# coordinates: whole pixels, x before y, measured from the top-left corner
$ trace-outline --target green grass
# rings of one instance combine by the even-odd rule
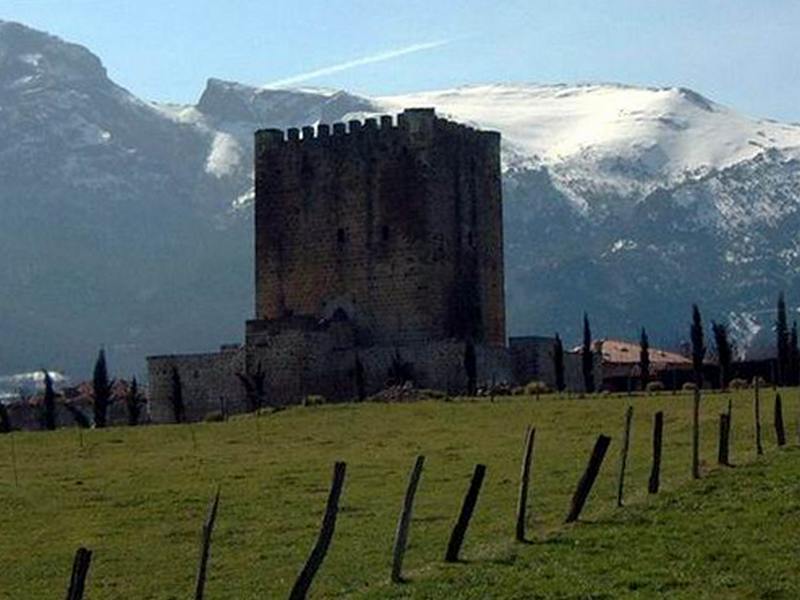
[[[348,470],[336,534],[330,552],[312,588],[312,597],[427,598],[597,598],[674,596],[684,598],[800,598],[800,450],[795,448],[798,391],[783,392],[790,449],[775,450],[771,390],[763,393],[762,414],[766,456],[756,459],[753,439],[752,392],[704,396],[701,435],[704,479],[691,481],[691,395],[584,399],[530,398],[383,405],[343,405],[292,409],[260,418],[244,417],[224,423],[85,431],[82,448],[77,430],[0,435],[0,599],[53,598],[64,595],[75,549],[82,544],[94,549],[87,599],[184,599],[191,595],[205,510],[217,483],[222,485],[222,500],[212,548],[207,595],[209,599],[285,598],[316,537],[335,460],[346,460]],[[416,503],[406,564],[409,584],[388,584],[392,539],[408,473],[418,452],[428,456]],[[473,468],[478,461],[488,465],[487,476],[459,564],[447,565],[441,560]],[[537,427],[531,495],[531,544],[513,543],[515,504],[524,431],[529,422]],[[599,432],[613,436],[611,447],[580,524],[562,526],[569,500]],[[630,402],[635,409],[625,509],[614,507],[623,412]],[[645,492],[650,466],[652,415],[665,410],[664,457],[661,494],[652,498]],[[733,397],[733,468],[716,468],[718,415]],[[12,436],[16,450],[19,485],[15,487],[11,461]]]

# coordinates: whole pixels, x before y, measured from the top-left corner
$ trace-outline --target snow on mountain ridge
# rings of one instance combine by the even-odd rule
[[[434,106],[443,115],[484,128],[501,130],[511,152],[521,158],[556,169],[581,167],[593,162],[592,172],[613,176],[620,158],[639,165],[644,180],[680,180],[688,174],[723,168],[754,157],[768,147],[795,152],[800,148],[800,127],[746,117],[685,88],[648,88],[608,84],[558,85],[510,85],[496,84],[374,98],[376,103],[387,112],[397,112],[410,106]]]

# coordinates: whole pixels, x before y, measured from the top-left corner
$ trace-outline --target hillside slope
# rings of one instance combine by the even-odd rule
[[[334,540],[311,590],[312,598],[656,598],[796,598],[800,593],[798,537],[800,533],[800,452],[796,445],[777,451],[772,428],[764,428],[766,455],[756,460],[752,431],[752,391],[728,395],[704,395],[701,416],[702,481],[691,480],[691,394],[624,397],[599,395],[579,400],[552,397],[385,404],[363,403],[291,409],[255,418],[251,415],[222,423],[97,430],[15,434],[17,486],[8,452],[0,454],[0,513],[1,599],[48,598],[63,590],[78,545],[94,550],[86,596],[95,600],[185,598],[193,588],[200,531],[212,493],[221,484],[221,504],[212,544],[207,596],[216,599],[286,598],[317,536],[335,459],[348,462]],[[388,585],[393,535],[409,471],[418,453],[427,457],[416,499],[404,571],[411,581],[403,585]],[[487,473],[458,564],[442,562],[447,542],[476,462],[487,465]],[[613,440],[579,524],[562,526],[570,500],[596,438],[602,432]],[[536,426],[527,545],[513,542],[520,459],[525,426]],[[619,435],[627,405],[635,406],[623,510],[616,508]],[[652,448],[652,422],[655,411],[666,413],[660,494],[647,494]],[[716,468],[717,416],[733,401],[732,468]],[[798,414],[797,394],[783,389],[785,415]]]

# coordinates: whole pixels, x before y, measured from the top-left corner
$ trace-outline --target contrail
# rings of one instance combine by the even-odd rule
[[[340,72],[363,65],[371,64],[385,61],[409,54],[431,49],[442,46],[450,42],[452,40],[442,40],[432,42],[420,43],[356,59],[335,65],[325,67],[268,83],[262,87],[281,87],[291,85],[322,76]]]

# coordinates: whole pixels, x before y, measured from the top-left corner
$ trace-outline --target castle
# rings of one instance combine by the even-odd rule
[[[224,346],[217,353],[148,357],[152,419],[163,422],[173,420],[171,401],[176,374],[180,382],[188,420],[197,420],[225,405],[232,413],[246,409],[248,381],[258,382],[270,404],[296,403],[310,394],[343,401],[379,391],[393,378],[411,379],[419,387],[460,392],[468,385],[464,356],[471,355],[477,381],[510,381],[512,374],[505,330],[500,135],[438,118],[433,109],[410,109],[392,117],[283,131],[266,128],[255,133],[255,319],[247,321],[244,345]]]

